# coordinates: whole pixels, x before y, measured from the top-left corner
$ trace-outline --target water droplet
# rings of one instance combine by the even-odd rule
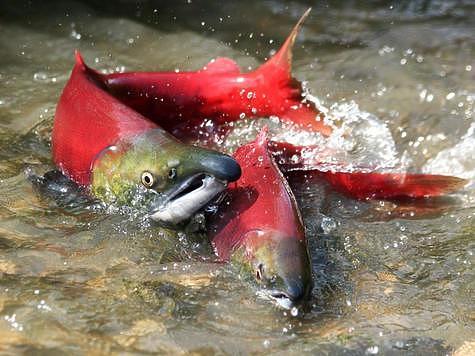
[[[240,113],[239,117],[240,119],[244,119],[246,116],[247,115],[243,112],[241,113]]]
[[[299,157],[299,156],[295,154],[295,155],[292,156],[291,159],[290,159],[292,163],[298,163],[300,158]]]
[[[394,346],[397,348],[401,349],[405,347],[403,346],[405,346],[403,341],[396,341]]]
[[[322,220],[321,225],[322,229],[325,234],[328,234],[336,228],[337,226],[336,222],[332,219],[328,217],[324,217]]]
[[[296,317],[299,313],[298,309],[295,307],[294,306],[291,310],[291,312],[290,312],[292,316]]]
[[[33,77],[34,80],[40,82],[46,82],[48,79],[48,77],[46,73],[44,72],[38,72],[34,74]]]
[[[82,36],[80,33],[79,33],[74,29],[73,29],[70,34],[72,38],[77,39],[75,40],[80,40]]]
[[[453,92],[451,92],[446,95],[446,99],[449,100],[453,99],[455,97],[455,93]]]
[[[368,347],[366,350],[366,354],[373,355],[378,354],[379,350],[379,347],[375,345],[375,346]]]
[[[423,89],[419,94],[420,100],[423,101],[424,101],[427,95],[427,89]]]

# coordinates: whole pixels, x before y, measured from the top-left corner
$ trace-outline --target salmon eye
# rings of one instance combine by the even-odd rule
[[[143,185],[147,188],[150,188],[154,185],[155,181],[153,174],[147,171],[144,171],[141,176],[141,181]]]
[[[168,173],[168,175],[169,179],[173,179],[176,178],[177,174],[177,172],[176,168],[171,168]]]

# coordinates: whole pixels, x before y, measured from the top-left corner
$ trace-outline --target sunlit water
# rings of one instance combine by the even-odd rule
[[[73,49],[79,48],[89,64],[104,71],[198,69],[215,56],[230,56],[244,68],[254,68],[278,46],[310,2],[269,1],[204,4],[196,1],[141,3],[124,1],[109,5],[93,2],[52,2],[48,5],[19,2],[2,2],[0,14],[0,351],[13,352],[84,353],[131,352],[202,353],[268,353],[377,354],[420,353],[445,354],[457,349],[469,350],[475,337],[474,215],[475,143],[473,114],[475,95],[475,3],[463,0],[454,5],[441,1],[405,1],[394,7],[383,4],[370,8],[358,3],[316,5],[298,40],[294,57],[294,73],[335,120],[336,133],[328,139],[289,132],[274,119],[267,120],[273,136],[295,142],[322,145],[322,159],[344,161],[350,165],[457,175],[471,180],[465,189],[447,198],[416,202],[358,202],[338,194],[314,177],[289,176],[304,217],[313,264],[315,287],[309,311],[294,316],[261,299],[254,288],[241,280],[231,267],[217,263],[204,236],[186,232],[172,233],[117,214],[111,214],[87,205],[59,207],[49,198],[36,194],[24,174],[26,167],[41,173],[52,168],[49,142],[55,105],[73,64]],[[263,121],[236,126],[222,148],[229,150],[253,138]]]

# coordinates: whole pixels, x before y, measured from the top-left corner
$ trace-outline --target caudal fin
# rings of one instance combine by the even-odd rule
[[[353,197],[360,199],[382,199],[413,198],[434,197],[444,195],[460,189],[466,184],[466,180],[457,177],[440,175],[420,174],[394,173],[379,173],[371,172],[367,173],[359,172],[322,172],[324,178],[338,190]]]
[[[296,38],[303,23],[308,16],[311,10],[309,7],[294,27],[282,46],[277,53],[259,68],[260,71],[267,71],[271,70],[273,71],[277,69],[286,73],[289,79],[291,78],[292,55],[292,51]]]
[[[269,144],[269,148],[281,168],[286,171],[298,171],[311,176],[313,171],[315,176],[322,177],[336,189],[352,197],[359,199],[387,199],[432,197],[441,196],[455,191],[462,188],[468,181],[457,177],[440,175],[420,174],[367,172],[355,171],[351,172],[321,171],[322,167],[328,170],[328,166],[318,160],[318,155],[312,156],[312,150],[318,150],[317,146],[311,147],[296,146],[289,143],[272,141]],[[331,152],[324,152],[320,150],[319,154],[331,156]],[[335,171],[339,168],[338,164],[334,164]]]
[[[265,78],[275,84],[274,89],[282,91],[284,99],[280,101],[286,101],[285,110],[275,114],[282,120],[296,125],[301,129],[320,133],[325,136],[329,136],[333,130],[323,122],[324,116],[313,103],[303,103],[303,93],[301,85],[297,81],[292,78],[292,51],[296,38],[303,23],[310,13],[311,9],[310,7],[302,16],[294,27],[282,46],[277,53],[256,70]]]

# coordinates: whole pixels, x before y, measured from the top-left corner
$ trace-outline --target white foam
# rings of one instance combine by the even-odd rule
[[[432,159],[427,162],[422,169],[424,173],[452,175],[467,179],[472,180],[472,186],[475,179],[475,123],[472,123],[467,132],[456,145],[441,151]]]

